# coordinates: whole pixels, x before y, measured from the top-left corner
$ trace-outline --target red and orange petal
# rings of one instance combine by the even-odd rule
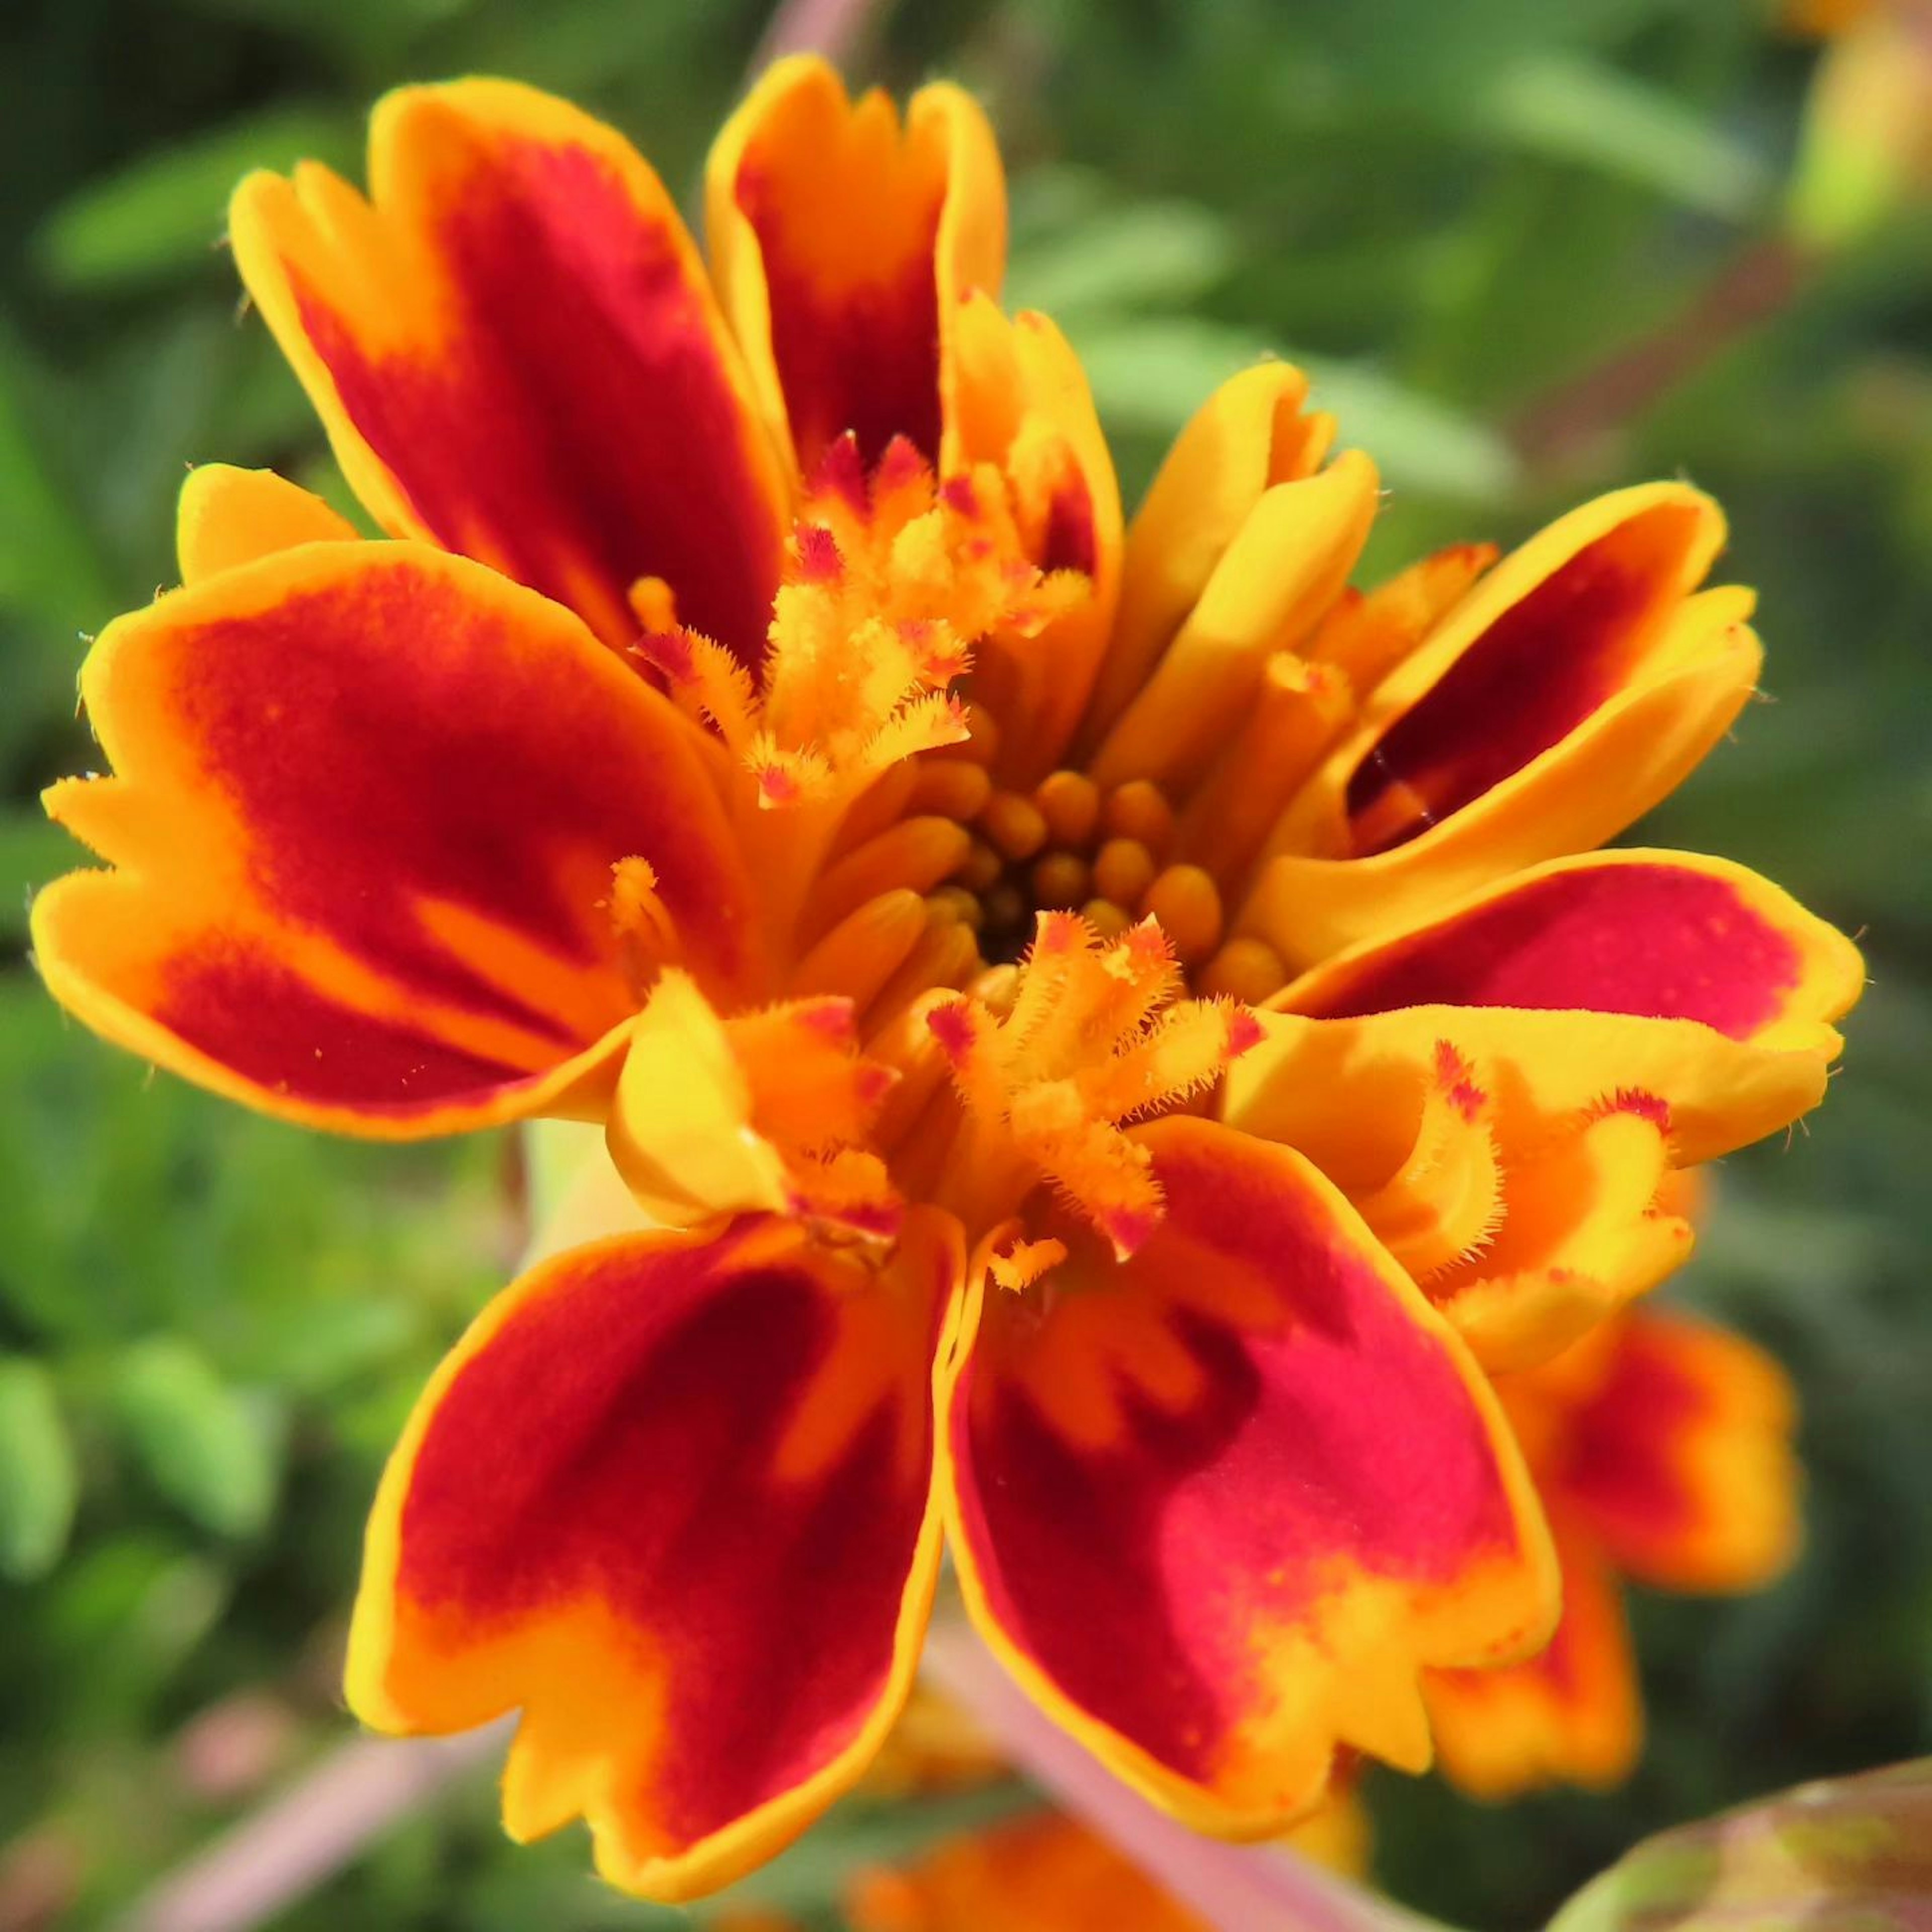
[[[932,84],[912,96],[902,126],[893,103],[878,89],[850,101],[835,70],[815,57],[782,60],[763,77],[718,138],[707,168],[706,222],[710,258],[722,299],[770,420],[807,476],[838,436],[852,433],[868,466],[899,436],[935,464],[941,454],[945,364],[961,301],[976,289],[997,296],[1005,263],[1006,209],[1003,173],[992,132],[976,102],[950,84]]]
[[[862,1874],[848,1890],[846,1913],[854,1932],[1207,1932],[1204,1920],[1179,1902],[1109,1841],[1063,1814],[1029,1814],[945,1843],[908,1868]]]
[[[621,648],[636,632],[626,595],[641,578],[662,578],[674,596],[676,616],[756,662],[779,570],[788,484],[692,243],[660,181],[621,136],[564,102],[508,82],[475,80],[397,91],[379,103],[371,125],[368,199],[322,167],[304,163],[288,179],[259,173],[243,182],[230,208],[230,233],[244,281],[321,414],[351,486],[385,527],[477,559],[574,608],[606,642]]]
[[[47,809],[115,868],[68,874],[38,896],[32,920],[36,960],[56,997],[110,1040],[218,1091],[291,1119],[385,1137],[428,1134],[547,1111],[596,1111],[584,1081],[608,1082],[635,998],[626,939],[610,906],[614,865],[646,859],[682,959],[721,994],[755,983],[748,887],[688,726],[562,610],[480,566],[414,544],[309,542],[202,580],[110,626],[83,667],[81,693],[114,775],[55,784]]]
[[[949,365],[942,474],[991,463],[1004,475],[1026,554],[1043,573],[1075,572],[1086,580],[1088,594],[1040,631],[1028,635],[997,630],[975,652],[975,700],[999,725],[991,761],[994,778],[1007,788],[1026,791],[1052,770],[1073,735],[1111,634],[1120,589],[1122,512],[1118,482],[1083,370],[1066,340],[1047,317],[1027,310],[1009,319],[983,292],[962,303]]]
[[[1771,1358],[1742,1337],[1678,1312],[1646,1308],[1631,1316],[1604,1345],[1604,1360],[1587,1391],[1564,1417],[1559,1444],[1536,1462],[1540,1484],[1562,1493],[1564,1512],[1586,1526],[1620,1571],[1653,1587],[1693,1592],[1744,1591],[1766,1583],[1789,1564],[1799,1543],[1799,1474],[1792,1445],[1794,1401],[1788,1377]]]
[[[940,1564],[934,1368],[957,1344],[962,1268],[957,1231],[940,1216],[917,1215],[884,1270],[816,1247],[786,1222],[754,1216],[712,1238],[629,1234],[572,1250],[528,1274],[488,1308],[433,1378],[389,1466],[372,1516],[349,1653],[347,1695],[363,1720],[387,1732],[447,1733],[520,1710],[502,1787],[506,1828],[528,1840],[582,1816],[592,1828],[600,1872],[624,1889],[669,1900],[716,1888],[777,1850],[862,1772],[908,1694]]]
[[[1609,495],[1568,515],[1486,573],[1368,697],[1357,722],[1282,818],[1246,916],[1288,958],[1305,964],[1530,863],[1600,845],[1672,790],[1726,729],[1754,687],[1762,652],[1748,625],[1750,593],[1728,589],[1692,595],[1723,542],[1724,522],[1710,500],[1681,484],[1651,484]]]
[[[1430,1672],[1425,1680],[1425,1696],[1442,1770],[1454,1784],[1473,1798],[1499,1802],[1556,1782],[1602,1789],[1620,1782],[1634,1769],[1642,1744],[1643,1720],[1633,1652],[1620,1588],[1592,1538],[1573,1526],[1552,1505],[1552,1516],[1562,1574],[1564,1613],[1548,1648],[1534,1659],[1490,1670]]]
[[[1828,1024],[1853,1004],[1863,983],[1862,962],[1852,944],[1762,878],[1726,861],[1686,854],[1629,849],[1548,862],[1480,892],[1400,934],[1364,942],[1313,968],[1269,1003],[1275,1010],[1320,1018],[1349,1018],[1420,1006],[1561,1010],[1694,1021],[1735,1040],[1777,1049],[1834,1052],[1839,1041]]]
[[[1418,1671],[1498,1660],[1542,1641],[1556,1617],[1555,1565],[1528,1481],[1490,1390],[1454,1337],[1333,1188],[1295,1154],[1182,1116],[1139,1130],[1165,1192],[1166,1214],[1140,1250],[1116,1266],[1090,1245],[1054,1270],[1044,1295],[988,1294],[977,1348],[960,1366],[950,1406],[956,1489],[950,1508],[952,1545],[969,1610],[995,1651],[1040,1704],[1130,1783],[1190,1823],[1229,1836],[1274,1833],[1317,1801],[1342,1744],[1419,1769],[1430,1757]]]

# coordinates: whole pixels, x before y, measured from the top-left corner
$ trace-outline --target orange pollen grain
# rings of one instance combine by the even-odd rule
[[[962,996],[933,1007],[927,1023],[950,1066],[956,1088],[982,1140],[1013,1161],[1023,1194],[1042,1178],[1106,1236],[1123,1258],[1145,1240],[1163,1211],[1160,1184],[1145,1150],[1125,1130],[1133,1123],[1181,1104],[1214,1084],[1230,1061],[1260,1037],[1253,1016],[1232,1002],[1186,998],[1173,944],[1151,919],[1111,937],[1075,913],[1042,912],[1007,997]]]

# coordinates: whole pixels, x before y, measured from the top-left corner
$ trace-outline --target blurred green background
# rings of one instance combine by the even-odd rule
[[[923,0],[872,7],[854,70],[902,89],[944,70],[988,99],[1014,176],[1012,299],[1054,311],[1088,359],[1130,492],[1212,384],[1268,348],[1296,356],[1392,487],[1375,561],[1465,536],[1516,539],[1581,494],[1654,474],[1687,474],[1729,506],[1732,574],[1762,589],[1767,698],[1644,835],[1742,858],[1866,939],[1874,978],[1832,1099],[1803,1134],[1726,1165],[1713,1224],[1680,1290],[1771,1344],[1802,1385],[1810,1547],[1782,1586],[1747,1602],[1638,1604],[1653,1742],[1628,1789],[1486,1810],[1431,1784],[1374,1780],[1383,1880],[1400,1896],[1468,1925],[1522,1928],[1642,1833],[1797,1780],[1932,1750],[1932,206],[1872,153],[1875,116],[1801,138],[1822,55],[1743,0]],[[108,1922],[159,1874],[344,1734],[333,1677],[364,1506],[416,1385],[514,1256],[520,1232],[505,1148],[490,1141],[401,1152],[328,1143],[241,1115],[97,1045],[44,1000],[22,950],[29,892],[71,861],[34,802],[39,786],[90,762],[73,694],[83,636],[172,579],[172,502],[185,465],[214,458],[322,480],[327,462],[303,399],[238,294],[220,237],[226,191],[245,167],[314,154],[356,172],[368,104],[396,81],[494,70],[568,93],[617,122],[687,191],[770,22],[757,0],[16,0],[0,14],[0,870],[8,951],[0,1006],[0,1932]],[[278,1923],[302,1928],[611,1928],[674,1922],[596,1888],[577,1840],[514,1854],[498,1838],[482,1775],[459,1784]],[[929,1837],[955,1810],[851,1804],[761,1883],[824,1925],[844,1868]],[[1808,241],[1792,248],[1793,179]]]

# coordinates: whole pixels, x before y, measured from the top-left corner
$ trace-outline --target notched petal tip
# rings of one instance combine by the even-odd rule
[[[536,1837],[580,1814],[591,1824],[601,1872],[628,1891],[674,1901],[724,1885],[793,1838],[864,1768],[909,1690],[939,1560],[932,1390],[961,1316],[959,1235],[941,1216],[912,1218],[893,1262],[876,1271],[817,1249],[784,1225],[748,1220],[713,1238],[628,1235],[569,1252],[528,1274],[492,1305],[436,1374],[386,1471],[370,1527],[351,1641],[347,1688],[358,1713],[389,1730],[447,1732],[521,1709],[505,1786],[506,1822],[518,1837]]]

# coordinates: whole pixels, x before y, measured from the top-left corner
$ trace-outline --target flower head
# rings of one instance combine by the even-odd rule
[[[1745,592],[1700,589],[1723,525],[1696,491],[1659,484],[1587,506],[1505,559],[1466,546],[1353,590],[1378,482],[1280,364],[1236,377],[1185,431],[1129,530],[1080,368],[1050,322],[998,310],[1004,192],[984,119],[952,88],[853,102],[818,63],[774,68],[719,139],[707,177],[708,275],[657,179],[618,135],[556,100],[497,82],[404,90],[376,111],[367,197],[319,168],[244,183],[231,220],[238,262],[386,539],[364,543],[318,501],[267,476],[200,470],[183,493],[181,588],[110,627],[82,674],[112,776],[56,785],[48,807],[104,858],[36,902],[35,952],[52,992],[110,1038],[238,1100],[310,1125],[400,1138],[548,1114],[599,1123],[632,1204],[622,1223],[526,1272],[460,1340],[420,1402],[377,1497],[350,1647],[351,1704],[382,1729],[447,1731],[519,1709],[503,1803],[519,1837],[587,1817],[608,1876],[664,1898],[723,1883],[792,1836],[863,1770],[909,1689],[946,1538],[972,1616],[1025,1688],[1126,1780],[1207,1829],[1268,1834],[1317,1803],[1344,1748],[1420,1769],[1430,1753],[1424,1678],[1533,1652],[1556,1618],[1556,1558],[1522,1456],[1483,1370],[1549,1357],[1672,1266],[1686,1238],[1661,1199],[1668,1172],[1783,1125],[1817,1100],[1859,968],[1844,940],[1741,868],[1660,851],[1588,855],[1666,792],[1729,726],[1756,674]]]
[[[1607,1326],[1538,1369],[1503,1379],[1498,1385],[1543,1496],[1564,1572],[1564,1614],[1550,1647],[1538,1658],[1494,1672],[1442,1672],[1431,1678],[1427,1696],[1444,1772],[1473,1795],[1498,1798],[1556,1780],[1603,1786],[1621,1781],[1635,1766],[1643,1726],[1636,1670],[1622,1606],[1619,1579],[1676,1592],[1736,1592],[1762,1586],[1787,1566],[1796,1549],[1798,1476],[1791,1442],[1794,1410],[1788,1382],[1778,1365],[1741,1337],[1678,1312],[1646,1309]]]

